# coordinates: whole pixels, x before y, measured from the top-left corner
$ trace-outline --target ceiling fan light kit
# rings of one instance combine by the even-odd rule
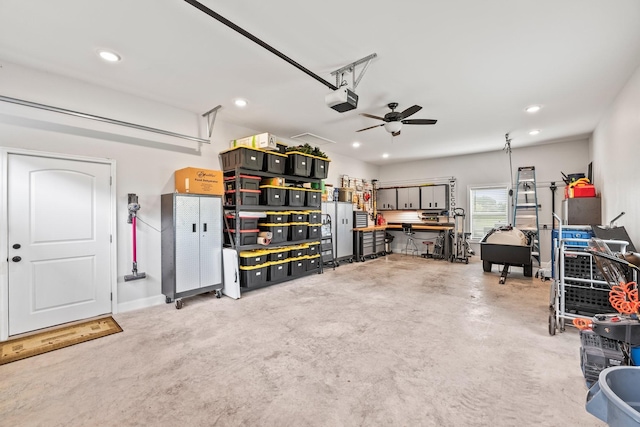
[[[392,110],[383,117],[381,117],[365,113],[360,113],[363,116],[386,122],[384,123],[368,127],[357,131],[358,132],[378,127],[383,126],[387,132],[391,133],[393,137],[400,135],[401,129],[403,124],[422,125],[433,125],[437,123],[437,120],[431,119],[405,119],[408,117],[416,113],[422,109],[422,107],[417,105],[408,108],[401,112],[397,112],[394,110],[398,107],[398,103],[393,102],[388,104],[388,107]]]

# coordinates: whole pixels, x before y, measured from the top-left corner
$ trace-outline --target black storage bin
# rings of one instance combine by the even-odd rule
[[[263,167],[264,155],[263,151],[247,147],[240,146],[221,152],[220,155],[221,163],[223,171],[228,171],[237,168],[242,168],[261,171]]]
[[[313,158],[302,153],[296,152],[289,152],[287,161],[287,171],[289,175],[299,176],[304,177],[308,177],[311,175],[312,169]]]
[[[308,223],[289,223],[289,239],[287,240],[294,241],[307,240],[307,235]]]
[[[259,190],[259,188],[261,177],[246,175],[239,175],[238,177],[234,176],[224,178],[224,187],[225,191],[229,191],[236,190],[236,185],[239,184],[239,189],[252,190]]]
[[[307,266],[306,271],[309,271],[317,269],[320,267],[320,255],[318,255],[311,257],[311,256],[306,260],[307,262]]]
[[[260,200],[260,190],[233,190],[225,192],[225,205],[235,205],[239,206],[246,205],[258,205]]]
[[[289,273],[289,261],[282,262],[275,262],[271,263],[268,267],[268,276],[267,281],[274,281],[283,279],[287,277]]]
[[[276,147],[273,151],[277,152],[281,154],[285,154],[286,156],[286,151],[287,145],[279,142],[276,142]]]
[[[258,228],[258,217],[238,217],[239,221],[236,221],[236,215],[232,214],[226,214],[228,228],[233,229],[238,228],[241,230],[254,230]],[[239,222],[239,227],[236,227],[236,222]]]
[[[261,231],[267,231],[272,233],[272,237],[271,242],[272,244],[286,242],[288,238],[288,234],[289,224],[260,224],[259,227]]]
[[[297,258],[302,257],[307,255],[307,247],[297,246],[291,248],[289,253],[289,257],[292,258]]]
[[[240,265],[245,266],[256,266],[264,263],[268,261],[268,253],[263,250],[259,250],[255,251],[243,251],[239,253]]]
[[[310,239],[314,239],[318,238],[318,240],[321,236],[321,224],[309,224],[307,238]]]
[[[311,207],[320,207],[321,205],[321,197],[322,191],[320,190],[307,189],[305,192],[306,196],[305,203],[306,206]]]
[[[329,162],[327,159],[323,159],[316,157],[313,158],[313,163],[311,177],[319,179],[326,179],[328,174]]]
[[[286,247],[282,247],[284,248],[278,248],[272,249],[268,251],[268,261],[273,262],[281,261],[285,260],[289,258],[289,255],[290,249]]]
[[[301,188],[287,187],[287,205],[294,207],[303,207],[305,203],[305,190]]]
[[[284,174],[286,169],[287,159],[286,155],[273,152],[265,152],[264,159],[264,166],[263,170],[271,173],[280,174]]]
[[[293,277],[300,276],[306,272],[307,266],[307,259],[303,258],[300,258],[296,259],[290,260],[290,275]]]
[[[241,279],[240,283],[241,287],[253,287],[261,285],[267,282],[267,274],[268,266],[239,266]]]
[[[321,211],[307,211],[308,215],[308,222],[311,223],[321,223]]]
[[[320,253],[320,243],[318,242],[313,242],[308,244],[307,253],[308,256],[312,256],[319,255]]]
[[[289,222],[289,212],[284,211],[280,212],[274,211],[268,211],[264,213],[268,216],[261,221],[264,223],[278,224],[285,223]]]
[[[267,185],[263,185],[265,186],[260,186],[261,192],[261,204],[269,206],[284,206],[286,202],[286,188],[282,187]]]
[[[236,229],[230,229],[229,232],[233,234],[234,238],[239,240],[235,244],[237,245],[235,246],[253,245],[257,244],[257,240],[259,229],[251,230],[239,230],[239,233],[236,233]],[[225,244],[229,244],[231,243],[229,239],[229,233],[225,231],[224,236]],[[236,234],[239,234],[237,237]]]
[[[294,212],[290,212],[290,221],[293,222],[308,222],[308,214],[304,211],[292,211]]]

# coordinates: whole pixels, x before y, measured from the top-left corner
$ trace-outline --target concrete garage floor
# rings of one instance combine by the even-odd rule
[[[524,278],[516,267],[504,286],[498,284],[499,272],[485,273],[477,256],[469,265],[393,255],[361,263],[347,264],[327,272],[246,294],[240,301],[206,295],[187,299],[182,311],[169,304],[114,316],[124,332],[0,367],[0,424],[26,426],[211,426],[604,426],[584,410],[586,390],[579,366],[579,336],[573,328],[552,338],[547,331],[549,282]]]

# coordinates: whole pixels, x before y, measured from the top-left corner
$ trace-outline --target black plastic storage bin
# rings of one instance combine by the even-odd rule
[[[229,229],[233,229],[238,228],[241,230],[253,230],[258,228],[258,217],[245,217],[241,216],[237,219],[240,221],[236,221],[236,215],[232,214],[225,215],[227,220],[227,224]],[[236,227],[236,222],[239,222],[239,227]]]
[[[239,189],[250,190],[259,190],[259,188],[261,177],[246,175],[239,175],[238,177],[234,176],[224,178],[224,187],[225,191],[229,191],[236,190],[236,184],[239,183]]]
[[[292,211],[294,212],[290,212],[290,222],[308,222],[308,214],[304,211]]]
[[[308,227],[308,231],[307,238],[310,239],[319,239],[321,236],[321,224],[312,224],[310,223]]]
[[[313,157],[304,154],[299,152],[291,152],[287,153],[287,157],[288,155],[287,164],[287,171],[289,175],[299,176],[304,177],[309,177],[312,171]]]
[[[236,246],[253,245],[257,244],[257,240],[259,229],[249,230],[239,230],[238,234],[235,229],[230,229],[229,231],[234,237],[234,239],[238,239],[235,244]],[[226,244],[231,244],[229,237],[229,233],[225,231],[224,235],[224,239]],[[239,234],[239,237],[235,235]]]
[[[282,261],[288,259],[290,250],[288,247],[283,247],[281,248],[276,248],[268,250],[268,260],[271,262]]]
[[[305,192],[305,205],[309,207],[319,207],[321,206],[322,190],[306,189]]]
[[[320,211],[310,210],[312,211],[307,211],[308,215],[308,222],[311,223],[321,223],[321,211]]]
[[[268,276],[267,281],[273,281],[280,280],[286,278],[289,274],[289,261],[280,261],[276,262],[271,262],[268,268]]]
[[[291,187],[287,187],[287,205],[293,207],[303,207],[305,203],[305,190],[301,188]]]
[[[261,285],[267,282],[267,275],[268,265],[262,265],[258,266],[239,266],[240,271],[241,281],[240,280],[241,287],[253,287]]]
[[[285,242],[288,240],[289,226],[288,224],[260,224],[259,227],[261,231],[265,231],[273,233],[272,234],[271,244]]]
[[[263,170],[271,173],[278,174],[284,174],[286,169],[287,159],[286,155],[274,152],[264,152],[264,165]]]
[[[266,217],[260,222],[267,223],[278,224],[285,223],[289,223],[289,212],[285,211],[277,212],[279,211],[265,211]]]
[[[307,240],[307,235],[308,223],[289,223],[289,239],[287,240],[294,241]]]
[[[286,188],[282,187],[268,185],[260,186],[261,192],[261,204],[269,206],[284,206],[286,202]]]
[[[243,251],[239,253],[240,265],[245,266],[256,266],[264,263],[268,261],[268,253],[263,250],[258,250],[254,251]]]
[[[235,205],[239,206],[246,205],[258,205],[260,200],[260,190],[233,190],[225,192],[225,205]]]
[[[320,242],[313,242],[308,244],[307,253],[308,256],[311,256],[320,255]]]
[[[307,259],[303,257],[304,258],[298,258],[290,260],[290,276],[294,277],[303,275],[307,268]]]
[[[320,256],[319,254],[314,256],[308,256],[310,257],[306,260],[307,262],[307,266],[306,270],[309,271],[317,269],[320,267]]]
[[[263,167],[264,155],[264,151],[242,146],[240,146],[221,152],[220,155],[221,163],[223,171],[228,171],[237,168],[243,168],[252,170],[261,171]]]
[[[289,257],[292,258],[299,258],[307,255],[307,248],[302,246],[295,246],[291,248],[290,247]]]
[[[329,163],[329,159],[324,159],[317,157],[313,157],[313,163],[311,177],[319,179],[326,179],[328,174]]]

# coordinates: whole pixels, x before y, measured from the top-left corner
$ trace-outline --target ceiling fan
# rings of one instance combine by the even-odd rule
[[[401,112],[397,112],[394,110],[398,107],[398,103],[393,102],[388,104],[388,107],[392,110],[383,117],[380,117],[365,113],[361,113],[362,116],[384,121],[384,123],[358,130],[358,132],[382,126],[384,126],[386,131],[392,134],[393,137],[400,135],[402,126],[403,124],[422,125],[433,125],[437,123],[437,120],[431,119],[406,119],[410,116],[422,109],[422,107],[417,105],[412,106]]]

